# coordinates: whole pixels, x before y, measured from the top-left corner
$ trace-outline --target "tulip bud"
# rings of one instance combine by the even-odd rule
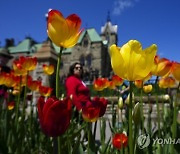
[[[118,107],[119,109],[123,109],[123,101],[122,97],[119,97],[118,103]]]
[[[140,124],[141,120],[141,109],[140,111],[141,107],[140,108],[141,104],[139,102],[137,103],[136,103],[134,107],[133,113],[132,117],[133,115],[133,120],[136,125]]]
[[[163,100],[168,101],[170,98],[171,97],[167,94],[165,95],[163,95]]]
[[[129,105],[130,99],[130,94],[128,94],[128,96],[125,101],[126,104]],[[132,93],[132,105],[134,102],[134,93]]]

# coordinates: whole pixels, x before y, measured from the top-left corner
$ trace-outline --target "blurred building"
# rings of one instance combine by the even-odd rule
[[[82,33],[76,45],[72,48],[68,48],[63,51],[62,56],[61,64],[61,68],[60,75],[63,80],[67,75],[69,70],[69,66],[73,63],[79,61],[83,64],[84,68],[85,75],[84,80],[88,81],[92,81],[99,76],[104,77],[109,77],[112,70],[110,62],[109,46],[113,44],[117,44],[117,33],[118,27],[117,25],[113,25],[108,17],[107,22],[101,27],[101,31],[100,35],[94,28],[85,29]],[[43,75],[42,68],[42,64],[51,64],[56,65],[57,61],[57,57],[60,50],[61,49],[54,44],[48,39],[41,43],[38,43],[30,37],[26,37],[25,39],[20,42],[15,46],[13,39],[6,39],[6,43],[4,47],[0,47],[0,67],[6,70],[12,67],[12,61],[20,56],[32,56],[38,58],[38,65],[36,70],[32,74],[34,79],[38,79],[45,83],[49,85],[48,83],[49,79]]]

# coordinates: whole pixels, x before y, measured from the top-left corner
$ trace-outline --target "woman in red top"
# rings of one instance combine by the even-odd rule
[[[83,69],[81,64],[77,62],[72,65],[71,65],[69,70],[69,74],[65,82],[65,85],[67,97],[72,97],[72,99],[73,103],[78,111],[80,111],[85,104],[89,101],[90,101],[90,91],[89,89],[82,80],[83,74]]]

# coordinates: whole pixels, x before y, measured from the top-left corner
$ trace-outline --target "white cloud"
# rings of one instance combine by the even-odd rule
[[[119,15],[127,8],[132,7],[135,5],[133,4],[137,2],[140,0],[115,0],[114,4],[113,5],[114,8],[113,9],[112,13],[115,15]]]

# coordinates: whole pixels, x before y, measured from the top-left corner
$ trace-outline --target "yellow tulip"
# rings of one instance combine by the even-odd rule
[[[82,31],[83,30],[80,30],[81,23],[81,19],[75,14],[72,14],[70,15],[66,18],[63,17],[62,13],[56,10],[52,10],[48,13],[47,28],[47,32],[50,39],[51,39],[53,43],[60,47],[69,48],[69,47],[73,47],[77,42]]]
[[[154,62],[154,58],[156,54],[157,50],[157,46],[154,44],[147,48],[143,50],[141,44],[141,43],[136,40],[130,40],[130,41],[121,47],[122,48],[118,47],[114,44],[110,47],[111,63],[113,70],[115,73],[117,75],[122,78],[130,81],[141,80],[145,78],[151,71]]]
[[[52,75],[54,72],[54,65],[49,64],[51,65],[49,65],[43,64],[43,69],[44,73],[48,75]]]
[[[152,85],[144,85],[143,87],[143,91],[146,93],[150,93],[151,92],[153,88]]]

